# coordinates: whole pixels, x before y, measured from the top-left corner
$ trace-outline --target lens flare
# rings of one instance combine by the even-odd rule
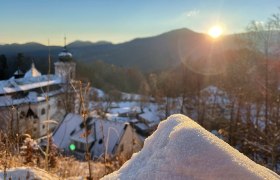
[[[220,26],[216,25],[216,26],[211,27],[208,32],[208,33],[211,37],[215,39],[216,38],[220,37],[222,35],[223,31],[223,30]]]

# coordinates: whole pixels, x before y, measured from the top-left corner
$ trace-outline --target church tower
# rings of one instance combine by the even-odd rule
[[[66,45],[66,36],[64,39],[64,47],[62,51],[58,54],[59,60],[58,62],[54,63],[55,67],[55,75],[59,76],[61,79],[63,84],[64,83],[70,83],[71,80],[75,79],[76,64],[74,61],[73,63],[72,54],[67,50]]]

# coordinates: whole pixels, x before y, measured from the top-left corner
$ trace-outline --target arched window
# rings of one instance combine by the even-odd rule
[[[42,108],[41,111],[41,115],[43,115],[47,112],[45,112],[45,108]]]

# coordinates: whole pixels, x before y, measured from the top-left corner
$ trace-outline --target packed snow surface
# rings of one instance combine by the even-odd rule
[[[203,179],[243,179],[249,180],[264,179],[275,180],[280,178],[277,174],[266,168],[257,164],[203,128],[188,117],[181,115],[172,115],[166,120],[160,123],[158,129],[149,137],[145,141],[143,149],[138,153],[133,155],[131,159],[124,164],[120,169],[104,177],[105,180],[112,179],[124,179],[126,180],[143,179],[147,180],[152,179]]]
[[[13,180],[22,179],[27,179],[50,180],[56,180],[60,179],[58,177],[43,170],[38,168],[20,167],[16,168],[12,168],[7,171],[7,179],[9,179],[9,178]],[[0,171],[0,179],[4,179],[4,175],[3,171]]]

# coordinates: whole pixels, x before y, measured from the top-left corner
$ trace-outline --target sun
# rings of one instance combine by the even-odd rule
[[[217,25],[212,27],[211,27],[208,32],[208,33],[211,37],[215,39],[221,36],[223,32],[223,31],[222,27],[221,27]]]

